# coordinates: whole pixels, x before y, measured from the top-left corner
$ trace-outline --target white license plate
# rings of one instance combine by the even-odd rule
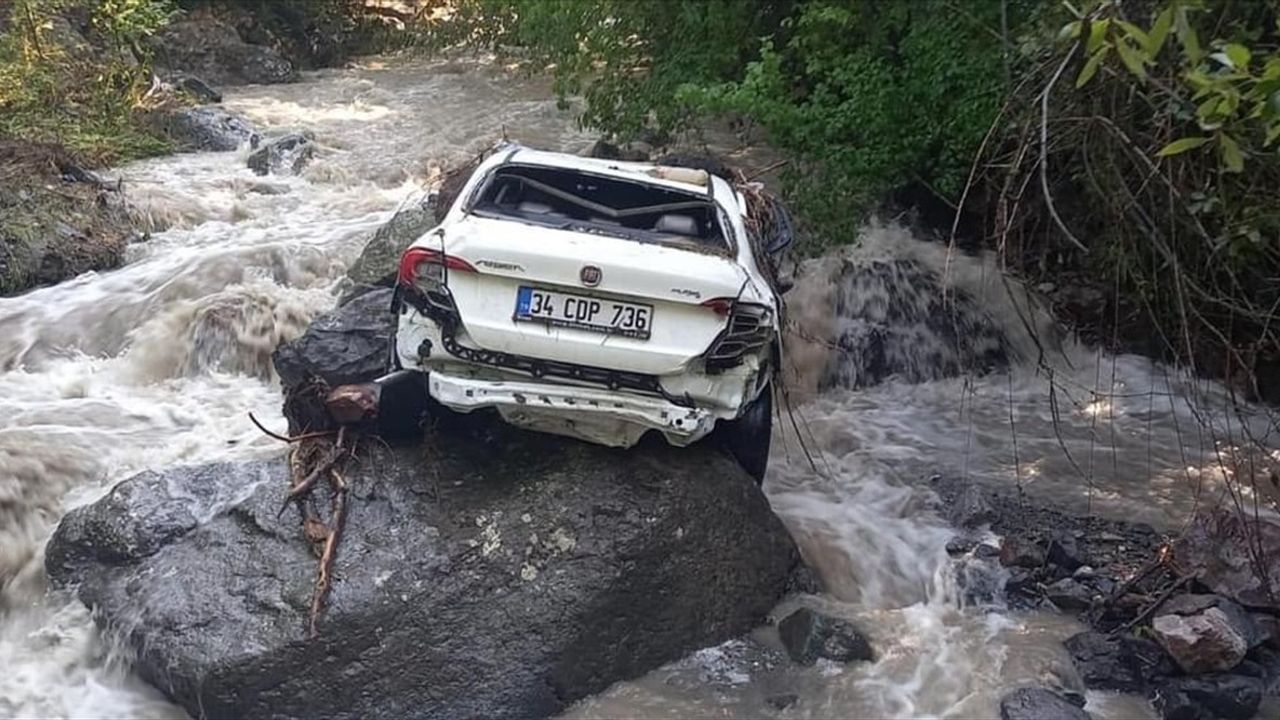
[[[573,328],[646,340],[650,337],[654,308],[650,305],[625,302],[522,286],[518,290],[514,319],[518,321],[543,323],[551,326]]]

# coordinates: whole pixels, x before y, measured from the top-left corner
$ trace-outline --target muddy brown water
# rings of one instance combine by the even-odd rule
[[[1052,324],[1015,290],[1012,296],[988,259],[954,255],[895,226],[871,224],[858,247],[805,263],[789,304],[804,335],[793,344],[788,369],[798,423],[777,428],[766,492],[829,590],[814,602],[867,628],[880,655],[872,665],[764,668],[734,660],[735,644],[712,648],[578,704],[570,717],[996,717],[998,696],[1018,682],[1078,686],[1059,641],[1080,628],[1059,615],[1006,612],[996,604],[963,606],[944,547],[950,532],[930,508],[920,480],[935,472],[963,473],[981,481],[1024,488],[1047,502],[1176,529],[1196,504],[1211,501],[1229,471],[1217,460],[1234,435],[1217,412],[1223,392],[1136,357],[1111,357],[1059,339],[1042,365],[1026,326],[1056,338]],[[523,77],[487,59],[431,62],[387,59],[308,74],[296,85],[231,89],[225,102],[274,134],[310,130],[321,150],[300,177],[257,177],[244,167],[245,153],[178,155],[119,167],[138,217],[156,230],[148,241],[133,246],[128,266],[0,301],[0,436],[0,717],[172,717],[182,712],[130,673],[127,658],[95,629],[88,612],[66,595],[48,591],[41,568],[43,544],[65,510],[92,500],[130,473],[171,464],[269,456],[280,450],[246,421],[247,411],[283,427],[269,356],[276,344],[299,333],[341,293],[341,276],[367,237],[403,203],[413,201],[439,168],[468,157],[504,134],[533,146],[579,153],[595,140],[553,101],[547,82]],[[830,343],[860,321],[835,315],[836,300],[874,301],[884,286],[842,284],[840,267],[907,259],[973,297],[1020,358],[1009,372],[911,382],[899,379],[857,390],[821,380],[846,360]],[[1090,708],[1098,718],[1147,717],[1151,710],[1139,699],[1090,693]],[[896,364],[916,371],[939,359],[935,338],[924,332]],[[785,691],[800,696],[794,706],[774,711],[764,698]],[[738,161],[764,167],[769,154],[747,150]],[[1206,407],[1218,433],[1201,429]],[[765,645],[776,642],[766,627],[757,634]],[[1050,394],[1047,368],[1052,368],[1058,392]]]

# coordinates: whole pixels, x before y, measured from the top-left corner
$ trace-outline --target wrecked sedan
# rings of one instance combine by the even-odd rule
[[[772,379],[780,361],[781,304],[768,256],[783,245],[766,248],[748,232],[748,206],[743,194],[726,180],[700,169],[607,161],[505,145],[478,165],[439,224],[408,247],[400,262],[394,311],[398,319],[392,350],[392,367],[423,372],[430,398],[456,412],[492,407],[514,425],[612,446],[631,447],[648,431],[656,431],[676,446],[686,446],[714,432],[747,470],[760,479],[767,463],[772,415]]]

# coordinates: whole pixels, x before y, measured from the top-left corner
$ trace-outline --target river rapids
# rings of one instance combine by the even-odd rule
[[[1071,619],[1045,613],[1009,613],[997,603],[963,603],[945,546],[952,533],[933,509],[924,479],[939,472],[1015,488],[1066,508],[1176,528],[1231,477],[1220,453],[1250,414],[1226,416],[1224,390],[1139,358],[1107,355],[1076,344],[1059,332],[1028,294],[1002,281],[991,259],[956,253],[891,223],[867,225],[857,246],[800,265],[788,306],[797,329],[787,367],[794,422],[778,423],[766,492],[826,586],[823,607],[868,629],[880,658],[871,664],[748,672],[732,661],[734,643],[711,649],[579,703],[571,717],[758,717],[765,697],[785,689],[803,698],[781,717],[995,717],[999,695],[1019,682],[1079,687],[1060,641],[1080,629]],[[556,104],[549,86],[488,60],[440,61],[369,59],[353,67],[308,73],[295,85],[231,88],[224,102],[272,135],[305,130],[316,137],[318,156],[299,176],[257,176],[245,167],[245,152],[177,155],[119,167],[136,218],[153,231],[122,268],[0,300],[0,669],[0,717],[176,717],[183,713],[130,673],[127,658],[96,629],[89,614],[72,596],[47,589],[42,568],[44,543],[66,509],[94,500],[132,472],[174,464],[271,456],[281,449],[246,420],[250,410],[269,426],[284,427],[269,354],[336,301],[345,271],[372,232],[448,167],[506,136],[539,148],[581,153],[595,140]],[[929,310],[929,289],[910,282],[916,273],[930,274],[944,291],[964,295],[1013,360],[1007,372],[969,373],[937,331],[918,325]],[[860,378],[857,351],[841,340],[890,305],[919,311],[894,318],[897,341],[879,346],[893,372],[889,378]],[[1099,718],[1155,717],[1141,699],[1089,693],[1089,709]],[[889,269],[854,282],[848,270],[878,265]],[[719,138],[738,163],[758,160]]]

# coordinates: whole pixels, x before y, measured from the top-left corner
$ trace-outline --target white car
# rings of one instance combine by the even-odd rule
[[[415,241],[402,256],[397,281],[393,366],[425,373],[428,393],[438,403],[459,413],[494,407],[508,423],[612,446],[632,446],[651,429],[679,447],[694,443],[717,429],[731,453],[759,480],[767,462],[772,410],[772,379],[781,362],[781,302],[761,240],[748,235],[746,198],[726,180],[700,169],[594,159],[504,145],[477,166],[440,224]]]

